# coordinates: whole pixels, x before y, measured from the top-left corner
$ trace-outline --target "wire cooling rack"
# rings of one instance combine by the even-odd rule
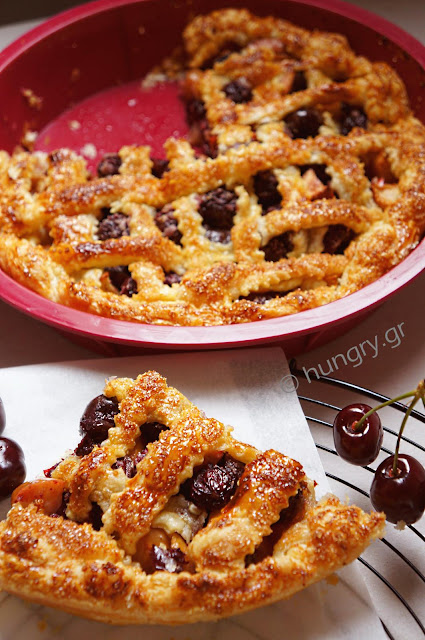
[[[332,426],[336,412],[348,404],[366,400],[372,406],[390,400],[387,396],[351,383],[328,377],[309,377],[293,360],[290,364],[291,371],[298,383],[298,396],[311,429],[314,440],[333,491],[341,498],[346,498],[366,509],[371,509],[369,491],[375,470],[382,460],[393,453],[401,420],[398,412],[405,413],[408,407],[398,401],[380,412],[383,424],[394,424],[395,428],[384,426],[384,442],[377,460],[370,466],[360,467],[348,464],[339,457],[334,448]],[[403,639],[412,640],[425,637],[425,613],[423,604],[425,592],[425,545],[425,515],[420,522],[407,526],[402,532],[388,523],[385,537],[365,552],[358,560],[361,564],[361,570],[372,596],[379,615],[386,634],[392,640],[399,640],[399,636],[392,635],[403,625]],[[401,451],[414,456],[425,465],[425,415],[413,410],[402,439]],[[329,385],[332,386],[332,400],[339,404],[329,403]]]

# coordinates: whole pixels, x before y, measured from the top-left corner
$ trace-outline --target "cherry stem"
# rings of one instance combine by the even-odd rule
[[[403,399],[410,397],[415,396],[418,390],[414,390],[405,393],[380,404],[373,408],[365,414],[363,415],[361,419],[356,422],[352,427],[354,431],[359,431],[366,420],[374,413],[378,410]]]
[[[415,405],[421,398],[425,407],[425,378],[419,382],[419,383],[414,393],[414,396],[404,416],[399,432],[396,444],[393,465],[392,472],[395,477],[397,474],[397,468],[399,449],[400,444],[402,435],[406,424],[409,417],[412,412]]]
[[[406,412],[403,419],[399,432],[397,439],[395,450],[393,465],[392,472],[394,478],[397,474],[397,466],[398,460],[399,450],[401,439],[405,426],[410,415],[414,407],[418,401],[421,396],[416,393]]]

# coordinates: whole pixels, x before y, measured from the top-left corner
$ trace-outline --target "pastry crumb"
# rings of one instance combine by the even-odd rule
[[[144,89],[152,88],[159,84],[167,81],[168,79],[165,73],[159,72],[151,72],[145,77],[141,83],[141,87]]]
[[[8,168],[8,175],[11,180],[15,181],[19,178],[20,174],[20,169],[19,167],[15,165]]]
[[[72,121],[69,121],[68,125],[70,129],[71,130],[76,131],[80,129],[81,128],[81,124],[79,121],[75,120],[70,120]]]
[[[97,154],[97,150],[95,146],[91,143],[87,143],[80,149],[80,153],[86,157],[90,159],[94,159],[95,158]]]
[[[399,520],[395,526],[395,529],[401,531],[403,531],[406,527],[407,526],[405,521],[401,520],[400,521]]]
[[[41,110],[43,99],[35,94],[32,89],[28,88],[24,88],[20,90],[23,96],[27,101],[30,107],[35,109],[37,110]]]
[[[325,579],[328,585],[329,584],[335,586],[339,583],[339,578],[335,573],[326,577]]]

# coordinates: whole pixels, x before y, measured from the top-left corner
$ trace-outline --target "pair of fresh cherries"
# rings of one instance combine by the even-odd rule
[[[366,404],[359,403],[348,405],[336,414],[333,426],[334,445],[337,453],[345,460],[353,464],[363,466],[368,465],[376,459],[380,451],[383,438],[383,429],[377,410],[403,399],[412,398],[403,420],[398,435],[394,456],[393,454],[380,463],[375,472],[370,491],[371,502],[375,509],[384,511],[389,522],[411,524],[420,519],[425,510],[425,469],[417,459],[409,455],[399,453],[400,442],[407,420],[417,402],[421,400],[425,407],[425,382],[423,379],[415,390],[408,392],[372,408]]]

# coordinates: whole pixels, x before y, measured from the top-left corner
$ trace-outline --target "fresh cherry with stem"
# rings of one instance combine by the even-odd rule
[[[335,448],[340,457],[353,464],[364,466],[374,461],[379,453],[383,438],[383,430],[380,419],[377,413],[373,412],[372,408],[366,404],[356,403],[347,406],[337,413],[333,426],[333,433]]]
[[[411,524],[420,519],[425,510],[425,470],[421,463],[413,457],[406,454],[399,454],[401,438],[408,419],[416,403],[420,400],[425,404],[425,381],[422,379],[415,390],[402,394],[383,403],[372,409],[368,405],[356,404],[347,406],[338,413],[334,422],[334,441],[337,452],[349,462],[363,465],[373,461],[378,455],[382,441],[382,427],[376,411],[402,399],[413,398],[404,416],[399,432],[394,455],[387,458],[379,465],[375,473],[370,492],[372,505],[375,509],[384,511],[389,522]]]

